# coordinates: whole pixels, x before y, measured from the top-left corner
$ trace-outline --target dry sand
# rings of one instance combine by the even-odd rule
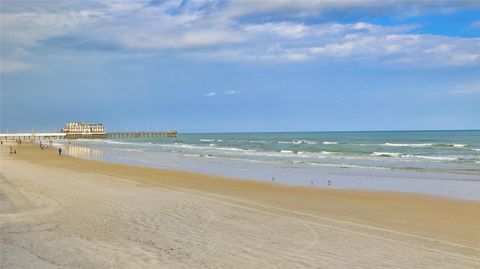
[[[54,150],[40,150],[39,145],[25,144],[16,147],[19,152],[14,156],[8,155],[8,145],[4,145],[1,154],[0,188],[1,268],[270,268],[480,268],[480,201],[464,201],[408,194],[361,191],[338,191],[309,188],[292,187],[190,173],[145,168],[77,159],[65,156],[58,156]]]

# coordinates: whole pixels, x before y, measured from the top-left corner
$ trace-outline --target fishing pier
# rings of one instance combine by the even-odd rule
[[[99,123],[92,123],[70,122],[59,132],[45,133],[36,132],[26,133],[4,133],[0,134],[0,140],[44,140],[69,139],[117,139],[140,138],[159,138],[161,137],[174,138],[178,135],[177,131],[169,131],[163,132],[155,131],[117,132],[106,132],[103,125]]]

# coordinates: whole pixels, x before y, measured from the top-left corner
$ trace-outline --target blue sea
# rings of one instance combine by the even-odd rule
[[[147,166],[223,175],[225,176],[288,183],[286,184],[325,186],[329,180],[337,180],[336,187],[349,188],[362,184],[362,188],[408,191],[439,194],[437,190],[429,191],[429,187],[441,188],[448,194],[455,191],[444,184],[440,187],[432,185],[418,186],[417,188],[425,187],[426,191],[418,191],[407,186],[411,183],[404,180],[398,184],[403,186],[392,187],[397,179],[413,179],[422,183],[431,180],[450,180],[476,182],[471,191],[477,191],[480,198],[480,130],[457,131],[383,131],[361,132],[303,132],[273,133],[215,133],[179,134],[177,138],[159,138],[108,140],[80,140],[62,144],[68,154],[78,157]],[[371,182],[373,178],[379,182]]]

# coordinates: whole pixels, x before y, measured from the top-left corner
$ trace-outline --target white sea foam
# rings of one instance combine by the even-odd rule
[[[215,147],[217,148],[213,148],[218,150],[233,151],[238,151],[243,152],[248,151],[250,150],[240,149],[242,148],[228,147],[229,148],[225,147]]]
[[[130,152],[144,152],[143,150],[137,149],[123,148],[119,149],[116,150],[118,150]]]
[[[304,140],[295,140],[291,141],[278,141],[278,143],[283,144],[316,144],[318,143],[314,141]]]
[[[306,162],[310,165],[317,166],[331,167],[346,168],[356,168],[382,170],[388,170],[391,169],[386,167],[370,166],[366,166],[350,164],[343,164],[345,163],[340,164],[322,163],[316,163]]]
[[[458,161],[459,159],[455,157],[439,156],[426,156],[420,155],[404,154],[393,152],[374,152],[370,155],[376,157],[398,157],[403,158],[420,159],[436,161]]]
[[[334,145],[339,143],[337,142],[325,141],[321,144],[330,145]]]
[[[474,148],[476,149],[472,149],[470,150],[480,152],[480,149],[478,149]]]
[[[217,140],[213,139],[200,139],[201,142],[214,142]]]
[[[447,144],[448,146],[453,147],[466,147],[469,145],[467,144]]]
[[[293,153],[293,151],[289,150],[282,150],[279,152],[284,153]]]
[[[409,154],[401,156],[404,158],[414,158],[430,160],[437,161],[456,161],[459,159],[455,157],[435,156],[431,156],[415,155],[407,155]]]
[[[401,157],[402,155],[401,153],[391,152],[374,152],[370,155],[376,157]]]
[[[157,145],[166,148],[178,148],[195,149],[211,149],[210,147],[202,146],[196,146],[188,144],[179,143],[176,143],[172,144],[159,144]]]
[[[283,144],[300,144],[303,142],[300,140],[295,140],[293,141],[279,141],[276,143]]]
[[[434,145],[430,143],[426,143],[414,144],[408,143],[404,144],[400,143],[386,143],[382,144],[385,146],[396,147],[431,147]]]
[[[282,154],[281,152],[244,152],[244,154],[249,155],[259,156],[270,157],[285,157],[285,153]]]
[[[129,145],[135,145],[142,144],[142,143],[127,142],[121,141],[105,140],[104,140],[101,142],[108,144],[112,144]],[[147,144],[148,143],[143,143],[143,144]]]
[[[224,147],[219,147],[211,146],[211,144],[208,146],[199,146],[188,144],[177,143],[173,144],[159,144],[159,146],[166,148],[177,148],[197,150],[211,150],[226,151],[228,152],[233,151],[238,152],[253,151],[255,150],[247,150],[239,148],[231,147],[230,148]]]
[[[188,157],[201,157],[201,155],[197,154],[183,154],[183,156]]]
[[[174,144],[162,144],[160,145],[166,148],[171,147],[176,148],[180,148],[193,149],[200,150],[204,149],[211,150],[232,151],[241,152],[254,151],[256,150],[247,150],[239,148],[231,147],[216,147],[211,145],[217,145],[215,144],[209,144],[209,146],[199,146],[187,144],[176,143]]]
[[[442,144],[422,143],[385,143],[383,144],[359,144],[357,145],[365,146],[369,146],[376,145],[380,146],[399,147],[467,147],[470,145],[466,144]]]

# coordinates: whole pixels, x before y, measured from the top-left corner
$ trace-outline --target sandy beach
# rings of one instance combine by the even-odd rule
[[[480,268],[480,201],[468,201],[393,192],[355,191],[288,186],[244,180],[235,180],[209,175],[139,167],[59,156],[54,149],[40,150],[38,145],[25,143],[15,147],[18,152],[15,156],[8,153],[8,145],[2,145],[0,183],[1,268]]]

